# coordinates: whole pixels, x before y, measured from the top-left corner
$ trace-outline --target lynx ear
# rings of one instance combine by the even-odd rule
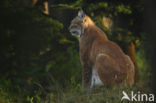
[[[83,18],[84,20],[85,14],[82,9],[80,11],[79,9],[78,16],[82,22]]]

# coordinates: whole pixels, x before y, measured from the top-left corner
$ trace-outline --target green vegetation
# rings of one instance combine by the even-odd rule
[[[146,93],[151,93],[151,84],[150,80],[151,76],[151,61],[147,58],[145,37],[149,34],[139,27],[142,23],[143,6],[140,1],[130,0],[115,2],[112,0],[108,0],[96,2],[93,0],[89,1],[85,0],[70,1],[66,0],[59,1],[57,0],[49,1],[49,14],[44,13],[44,1],[40,0],[36,0],[38,3],[31,3],[36,1],[34,0],[1,0],[0,7],[1,7],[0,12],[1,16],[0,21],[0,92],[0,103],[119,103],[122,96],[122,91],[140,91]],[[82,92],[81,83],[81,66],[79,54],[78,40],[74,37],[72,37],[68,31],[68,27],[72,18],[75,16],[79,8],[83,8],[86,13],[94,20],[97,25],[105,31],[110,39],[118,43],[127,55],[136,54],[131,56],[136,58],[136,63],[140,76],[140,80],[132,87],[127,88],[125,87],[99,88],[96,89],[87,93]],[[113,21],[110,28],[105,27],[103,20],[105,16],[109,18]],[[136,50],[132,52],[130,44],[133,44]],[[128,101],[124,101],[123,103],[128,103]],[[128,46],[131,49],[127,49]]]

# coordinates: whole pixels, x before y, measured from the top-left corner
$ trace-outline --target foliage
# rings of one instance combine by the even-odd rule
[[[73,50],[74,46],[72,46],[70,41],[66,39],[62,33],[61,29],[63,29],[63,24],[59,22],[59,21],[45,15],[40,12],[40,8],[28,7],[21,8],[17,8],[15,4],[9,0],[2,2],[5,4],[1,10],[2,12],[0,28],[1,28],[1,33],[0,37],[1,41],[0,47],[1,49],[0,54],[1,68],[0,77],[1,75],[0,82],[0,87],[1,91],[0,92],[1,98],[4,98],[5,102],[11,103],[14,102],[23,102],[27,100],[31,102],[38,98],[40,95],[44,94],[46,88],[48,92],[50,87],[48,85],[52,86],[52,83],[55,87],[58,83],[62,88],[71,82],[70,78],[77,78],[74,80],[80,83],[80,78],[75,77],[81,75],[80,70],[81,70],[79,58],[77,51]],[[16,7],[13,11],[12,7]],[[19,99],[20,97],[23,98],[25,99]],[[75,75],[71,75],[75,72]],[[66,76],[63,76],[65,72]]]
[[[146,54],[144,51],[144,44],[143,46],[145,35],[146,33],[138,26],[142,23],[141,19],[143,8],[142,4],[138,1],[132,0],[125,0],[128,2],[124,2],[121,0],[117,3],[112,0],[98,1],[90,0],[76,0],[78,1],[70,0],[72,1],[65,0],[61,1],[55,0],[51,1],[50,9],[52,10],[52,14],[48,15],[42,14],[43,6],[41,5],[32,5],[30,0],[26,3],[27,0],[1,0],[0,7],[1,5],[0,14],[1,12],[0,25],[0,71],[0,103],[54,103],[52,102],[61,103],[75,103],[79,102],[84,103],[118,102],[120,100],[121,96],[120,92],[123,90],[138,90],[148,92],[150,91],[150,83],[149,78],[151,77],[150,64],[146,58]],[[78,49],[78,40],[70,35],[69,34],[67,29],[68,24],[75,15],[74,13],[68,11],[72,10],[74,12],[82,7],[87,14],[91,16],[97,25],[105,31],[108,35],[111,40],[119,42],[119,40],[124,41],[123,44],[129,43],[131,41],[135,42],[137,47],[137,60],[139,70],[141,75],[141,79],[139,83],[131,88],[120,88],[116,87],[108,89],[108,88],[101,89],[87,94],[81,92],[81,66]],[[106,15],[108,18],[111,13],[114,24],[115,22],[113,29],[109,30],[103,26],[102,21],[102,17]],[[121,23],[116,22],[121,20]],[[56,13],[53,14],[54,10]],[[60,8],[62,9],[55,9]]]

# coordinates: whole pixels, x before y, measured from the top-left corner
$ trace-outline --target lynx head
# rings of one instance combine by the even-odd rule
[[[87,16],[85,14],[83,11],[84,10],[80,10],[78,13],[78,15],[72,20],[70,25],[69,28],[70,33],[74,36],[75,35],[77,35],[79,37],[82,35],[87,27],[92,24],[93,25],[94,24],[92,20]]]

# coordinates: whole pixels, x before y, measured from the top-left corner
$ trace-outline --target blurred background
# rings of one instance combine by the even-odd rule
[[[154,45],[154,37],[155,31],[154,27],[155,19],[154,6],[153,2],[142,0],[97,0],[99,1],[91,0],[1,0],[0,3],[0,103],[106,103],[104,102],[112,103],[119,102],[122,96],[121,91],[126,89],[128,91],[133,90],[148,93],[153,93],[154,89],[151,88],[155,86],[152,81],[155,77],[154,72],[155,72],[152,58],[155,54]],[[130,56],[137,69],[135,79],[136,77],[136,84],[130,88],[120,88],[104,89],[97,93],[85,94],[81,92],[81,65],[79,55],[79,46],[78,39],[70,35],[68,28],[72,19],[76,16],[79,9],[82,8],[87,15],[91,17],[98,27],[102,29],[107,35],[109,39],[117,43],[123,50],[126,54]]]

